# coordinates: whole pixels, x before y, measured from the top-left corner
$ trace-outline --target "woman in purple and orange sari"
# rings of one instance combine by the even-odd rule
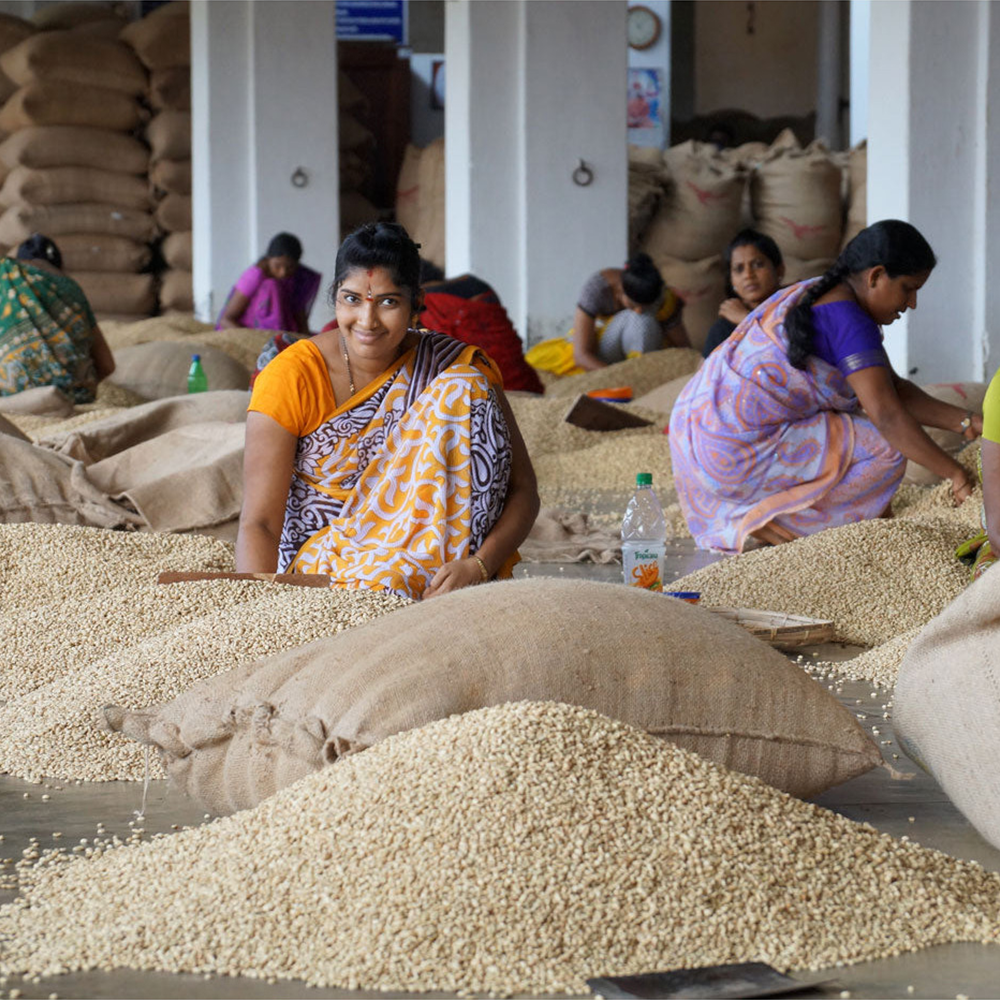
[[[283,331],[293,334],[308,335],[308,316],[318,291],[322,275],[301,263],[302,247],[297,237],[288,233],[280,233],[272,238],[263,257],[244,271],[231,290],[218,320],[216,328],[246,328]]]
[[[923,235],[906,222],[890,220],[874,224],[852,240],[823,277],[783,288],[751,312],[726,341],[713,352],[679,397],[670,420],[670,444],[679,503],[698,546],[729,552],[741,552],[749,535],[772,545],[848,523],[886,515],[909,458],[950,481],[955,503],[964,502],[974,487],[967,472],[926,435],[923,425],[961,431],[971,439],[981,432],[981,418],[934,399],[893,371],[883,346],[881,328],[916,306],[917,294],[937,262]]]

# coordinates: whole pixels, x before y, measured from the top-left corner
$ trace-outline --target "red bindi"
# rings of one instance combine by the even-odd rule
[[[368,277],[371,278],[373,275],[373,269],[369,269],[367,272]]]

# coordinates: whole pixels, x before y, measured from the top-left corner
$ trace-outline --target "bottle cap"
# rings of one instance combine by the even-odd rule
[[[193,354],[192,357],[192,362],[199,362],[200,360],[200,354]]]
[[[652,473],[638,473],[636,477],[636,486],[652,486]]]

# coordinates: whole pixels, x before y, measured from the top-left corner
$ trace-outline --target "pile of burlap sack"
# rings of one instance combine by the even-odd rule
[[[411,144],[407,146],[397,182],[396,201],[396,218],[421,246],[421,255],[443,269],[445,265],[445,153],[444,138],[439,138],[423,148]]]
[[[725,247],[741,228],[750,226],[774,238],[784,257],[786,284],[821,274],[833,263],[843,245],[866,225],[866,143],[844,153],[832,153],[818,140],[804,149],[789,129],[768,145],[756,141],[721,151],[711,144],[689,141],[666,150],[631,146],[629,154],[629,224],[631,245],[651,255],[667,282],[685,301],[685,322],[694,346],[700,347],[725,295],[727,277],[724,264]]]
[[[372,173],[371,159],[375,152],[375,135],[365,123],[371,111],[369,99],[344,71],[338,72],[338,119],[340,206],[342,237],[364,223],[374,221],[379,218],[379,209],[361,192]]]

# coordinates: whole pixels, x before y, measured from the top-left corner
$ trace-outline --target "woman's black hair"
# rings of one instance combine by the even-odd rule
[[[62,266],[62,257],[59,249],[53,240],[39,233],[33,233],[17,247],[16,259],[28,260],[35,259],[44,260],[61,270]]]
[[[726,294],[728,298],[738,297],[731,283],[731,266],[733,253],[737,248],[745,246],[752,246],[764,255],[774,266],[776,270],[783,266],[783,258],[780,249],[774,239],[767,235],[751,228],[745,228],[738,233],[728,245],[725,254]]]
[[[301,242],[295,235],[285,232],[281,232],[272,237],[265,252],[265,257],[287,257],[298,263],[301,259],[303,250]]]
[[[395,284],[408,291],[414,304],[419,301],[421,278],[421,261],[419,253],[420,246],[412,240],[404,227],[398,223],[382,222],[371,222],[363,224],[346,237],[339,248],[336,259],[334,279],[331,289],[331,299],[335,298],[337,291],[350,272],[356,269],[371,270],[375,268],[383,268],[389,271]]]
[[[624,293],[629,299],[640,305],[649,305],[656,302],[663,289],[664,283],[662,276],[651,258],[646,253],[637,253],[629,259],[622,272],[621,280]]]
[[[848,277],[876,266],[882,266],[890,278],[930,271],[937,263],[934,253],[922,234],[911,224],[897,220],[883,220],[864,229],[846,245],[835,263],[820,279],[810,286],[797,304],[788,311],[785,320],[785,327],[788,340],[788,358],[793,367],[805,369],[813,349],[815,331],[811,310],[817,300]]]

